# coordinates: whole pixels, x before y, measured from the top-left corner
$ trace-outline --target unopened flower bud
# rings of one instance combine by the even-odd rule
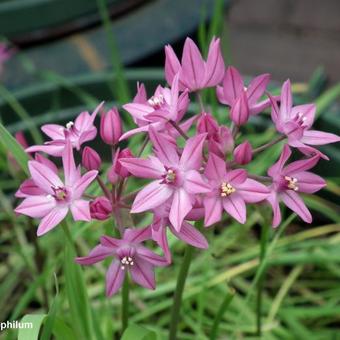
[[[106,144],[113,145],[117,144],[122,134],[122,125],[120,116],[118,111],[116,108],[112,108],[112,109],[105,113],[101,116],[100,131],[100,135],[102,139]]]
[[[248,164],[252,159],[252,149],[251,145],[247,140],[236,147],[233,154],[234,157],[234,161],[239,164],[242,165]]]
[[[98,153],[93,149],[87,146],[86,146],[83,151],[82,154],[82,164],[86,170],[99,170],[101,165],[101,159]]]
[[[116,152],[111,168],[109,169],[108,176],[109,181],[113,184],[120,178],[125,178],[129,176],[130,176],[130,172],[121,164],[119,160],[122,158],[132,158],[134,157],[129,148],[126,148],[120,151],[119,148]]]
[[[244,90],[241,95],[237,98],[236,102],[233,105],[230,112],[230,117],[233,122],[238,126],[245,124],[248,120],[250,115],[249,110],[247,98],[247,94]]]
[[[219,127],[217,122],[210,113],[205,113],[205,112],[200,115],[200,116],[197,122],[197,132],[200,133],[208,133],[207,138],[211,137],[218,132]]]
[[[109,199],[103,196],[99,197],[97,197],[94,201],[90,202],[90,213],[92,218],[99,220],[104,220],[108,218],[112,211],[112,205]]]

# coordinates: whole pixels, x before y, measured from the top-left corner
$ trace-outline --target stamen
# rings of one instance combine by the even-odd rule
[[[58,201],[63,201],[67,199],[68,194],[66,188],[62,187],[52,187],[52,189],[54,192],[54,198]]]
[[[132,257],[128,257],[124,256],[121,260],[122,261],[120,261],[122,265],[121,268],[123,271],[125,268],[125,266],[133,266],[134,264],[133,259]]]
[[[298,184],[298,180],[296,178],[288,176],[283,177],[285,178],[285,179],[288,183],[287,182],[287,187],[292,190],[297,191],[299,190],[299,188],[297,184]]]
[[[154,108],[160,108],[164,103],[164,96],[161,94],[157,96],[153,96],[148,100],[148,104]]]
[[[66,126],[67,129],[71,129],[73,127],[74,123],[74,122],[71,121],[67,123]]]
[[[220,193],[221,197],[225,197],[229,196],[237,190],[229,183],[224,182],[221,184]]]

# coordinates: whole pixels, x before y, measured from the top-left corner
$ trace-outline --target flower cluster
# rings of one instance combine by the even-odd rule
[[[25,200],[14,211],[41,220],[37,232],[39,237],[57,226],[66,216],[69,209],[75,221],[96,219],[102,221],[112,217],[121,237],[101,236],[99,244],[86,256],[75,259],[79,264],[89,265],[110,257],[114,258],[107,272],[107,294],[112,295],[120,288],[127,272],[137,284],[150,289],[155,289],[154,267],[168,265],[172,260],[167,238],[168,229],[175,237],[192,246],[204,249],[208,247],[208,243],[202,232],[191,222],[201,220],[206,228],[231,217],[242,224],[247,220],[247,205],[258,204],[267,204],[273,209],[273,227],[281,223],[280,201],[309,224],[313,219],[303,200],[300,193],[313,194],[326,185],[322,178],[309,171],[323,158],[328,158],[313,146],[337,142],[340,138],[334,134],[312,130],[312,126],[316,109],[314,104],[293,106],[292,92],[289,79],[283,84],[280,97],[266,92],[270,77],[267,73],[256,77],[246,86],[239,72],[232,66],[225,67],[221,52],[219,39],[212,39],[206,61],[194,42],[188,38],[185,43],[181,62],[170,46],[166,46],[165,76],[169,87],[158,86],[152,96],[148,97],[143,84],[137,84],[137,93],[132,102],[122,106],[131,115],[137,127],[125,132],[118,110],[114,108],[106,111],[101,103],[92,114],[83,111],[74,121],[63,126],[52,124],[44,125],[41,130],[51,139],[42,145],[31,146],[26,149],[32,158],[29,163],[31,178],[24,181],[15,195]],[[242,128],[251,118],[266,110],[271,110],[271,117],[278,136],[265,145],[254,148],[248,140],[241,138]],[[267,176],[249,173],[245,166],[253,161],[260,152],[281,142],[282,151],[278,161],[268,169]],[[103,171],[103,165],[100,153],[85,144],[98,136],[94,118],[101,113],[99,136],[112,149],[112,162],[107,172]],[[225,125],[220,125],[208,107],[204,107],[201,95],[203,89],[215,87],[217,99],[225,109]],[[152,224],[141,229],[126,224],[122,208],[135,215],[150,212],[153,216]],[[129,148],[121,149],[119,144],[135,135],[144,133],[145,140],[139,153],[134,155]],[[130,176],[150,180],[136,191],[127,193],[126,184]],[[103,192],[102,196],[95,197],[84,194],[85,190],[95,179]],[[43,156],[39,152],[62,159],[64,175],[62,180],[58,175],[58,169],[50,159]],[[142,244],[147,240],[154,240],[162,250],[165,256],[157,255]],[[187,111],[194,93],[198,96],[200,110],[194,113]],[[74,150],[81,153],[83,164],[76,166],[73,156]],[[148,142],[152,144],[152,153],[145,157],[141,157]],[[301,159],[288,163],[293,147]]]

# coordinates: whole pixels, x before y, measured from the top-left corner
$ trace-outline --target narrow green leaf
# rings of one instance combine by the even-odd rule
[[[340,83],[325,91],[325,92],[315,101],[317,109],[316,113],[316,117],[319,117],[330,105],[336,101],[336,100],[340,95]]]
[[[46,314],[26,314],[21,320],[21,327],[26,327],[24,328],[19,328],[18,336],[18,340],[37,340],[39,339],[39,335],[40,329],[44,320],[46,316]]]
[[[24,172],[28,175],[28,168],[27,164],[29,159],[27,154],[25,152],[22,147],[15,139],[0,122],[0,141],[4,149],[10,152],[16,160]]]

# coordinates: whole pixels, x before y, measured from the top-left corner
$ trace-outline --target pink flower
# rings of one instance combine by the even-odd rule
[[[210,44],[207,61],[204,61],[200,52],[197,46],[192,39],[187,38],[184,45],[181,63],[180,63],[171,46],[167,45],[165,48],[166,61],[165,62],[165,78],[170,85],[172,85],[176,74],[179,72],[179,86],[180,90],[188,89],[190,91],[196,91],[205,88],[216,86],[222,80],[225,67],[220,46],[220,39],[213,38]]]
[[[171,198],[170,200],[158,207],[154,211],[154,217],[153,222],[150,226],[151,230],[152,238],[161,247],[164,252],[166,259],[171,263],[171,254],[169,248],[168,241],[166,233],[168,226],[172,233],[179,239],[192,246],[203,249],[208,249],[208,243],[204,236],[191,224],[184,220],[178,232],[172,224],[169,219],[169,215],[171,207]]]
[[[112,108],[107,112],[102,114],[101,118],[100,127],[100,135],[102,139],[106,144],[113,145],[117,144],[122,134],[122,124],[120,116],[118,111],[116,108]]]
[[[291,154],[291,151],[288,145],[285,145],[279,159],[268,171],[268,175],[273,178],[273,183],[271,187],[271,195],[267,198],[272,207],[274,215],[273,218],[273,226],[275,227],[279,225],[281,221],[281,216],[279,202],[281,199],[285,205],[301,217],[305,222],[310,223],[312,222],[312,217],[308,209],[298,194],[298,192],[307,193],[311,194],[318,191],[326,185],[326,182],[319,176],[307,171],[316,165],[319,160],[320,156],[318,155],[308,159],[300,160],[293,162],[285,167],[284,166]]]
[[[93,218],[99,220],[106,220],[110,215],[112,211],[112,206],[111,201],[107,198],[103,196],[99,197],[97,197],[94,201],[90,202],[90,210],[91,218]]]
[[[99,170],[101,166],[101,159],[99,155],[95,150],[90,147],[86,146],[83,150],[82,155],[82,164],[86,170]]]
[[[247,178],[247,171],[239,169],[227,171],[225,162],[220,158],[214,154],[210,154],[205,171],[205,175],[209,180],[211,191],[204,196],[205,220],[205,225],[209,226],[221,220],[223,209],[233,217],[240,223],[245,223],[246,219],[246,203],[254,203],[259,202],[267,198],[269,194],[268,188],[262,184],[252,179]]]
[[[74,161],[72,148],[70,142],[67,142],[65,150],[62,157],[64,172],[65,184],[61,181],[56,172],[52,170],[49,166],[37,161],[29,161],[29,169],[34,185],[41,191],[37,193],[27,194],[24,200],[15,210],[16,213],[23,214],[35,218],[40,218],[41,220],[38,228],[37,235],[40,236],[46,233],[58,225],[66,216],[70,209],[75,221],[80,220],[88,221],[91,219],[89,206],[89,202],[82,199],[82,195],[85,190],[97,175],[98,171],[90,171],[81,177],[80,168],[76,168]]]
[[[315,149],[307,145],[322,145],[340,141],[340,137],[334,134],[310,129],[314,121],[315,112],[316,108],[315,104],[307,104],[295,106],[293,108],[293,101],[290,81],[288,80],[283,83],[281,94],[280,109],[278,106],[274,98],[269,95],[272,105],[272,109],[271,116],[278,132],[282,133],[288,137],[288,145],[306,150],[309,148],[315,150]]]
[[[72,147],[76,148],[79,151],[82,144],[95,138],[97,133],[97,129],[94,125],[94,120],[98,112],[104,104],[102,102],[91,115],[87,112],[83,112],[76,118],[75,122],[70,122],[66,124],[66,127],[55,124],[42,125],[41,129],[47,136],[51,138],[51,141],[46,142],[42,145],[38,145],[32,146],[26,149],[26,152],[44,152],[53,156],[59,157],[62,156],[67,140],[70,140]]]
[[[147,132],[151,126],[158,131],[162,131],[173,128],[167,121],[172,120],[178,122],[182,119],[189,105],[189,99],[188,94],[186,91],[179,95],[178,84],[178,74],[176,76],[171,89],[158,86],[153,96],[147,100],[144,86],[138,86],[138,92],[133,103],[123,105],[123,108],[131,114],[135,122],[139,127],[124,133],[120,140],[123,140],[137,133],[143,132]]]
[[[181,156],[179,157],[177,148],[161,135],[151,128],[150,131],[150,138],[153,143],[157,158],[152,156],[147,159],[132,158],[120,160],[121,164],[127,168],[134,176],[144,178],[151,178],[155,180],[142,189],[137,195],[134,201],[131,212],[136,213],[154,209],[164,204],[167,200],[171,198],[171,207],[169,217],[171,223],[177,231],[180,231],[184,218],[192,209],[196,194],[208,192],[210,187],[204,181],[201,175],[198,171],[202,164],[202,151],[203,145],[206,135],[202,134],[191,138],[187,141]]]
[[[270,100],[259,101],[261,97],[264,93],[269,82],[270,78],[270,74],[265,74],[258,76],[251,81],[248,87],[245,87],[242,77],[236,68],[231,66],[227,68],[223,81],[223,86],[217,86],[217,96],[220,102],[231,107],[230,115],[233,122],[237,125],[241,125],[248,121],[249,116],[257,114],[270,106]]]
[[[115,257],[108,269],[106,276],[106,295],[110,296],[116,293],[122,285],[127,272],[130,272],[132,280],[140,286],[150,289],[155,289],[155,283],[154,266],[164,266],[168,265],[166,259],[156,254],[140,244],[151,237],[149,228],[143,229],[125,229],[123,239],[117,239],[107,236],[102,236],[99,245],[92,249],[88,256],[76,258],[76,262],[83,265],[90,265],[102,261],[108,257]]]
[[[245,141],[237,146],[234,151],[233,156],[234,156],[234,160],[237,164],[244,165],[249,163],[252,159],[252,149],[251,144],[247,141]]]
[[[202,112],[199,117],[197,121],[197,132],[200,133],[207,133],[207,138],[215,137],[213,136],[218,133],[219,129],[219,126],[217,122],[210,113]]]

